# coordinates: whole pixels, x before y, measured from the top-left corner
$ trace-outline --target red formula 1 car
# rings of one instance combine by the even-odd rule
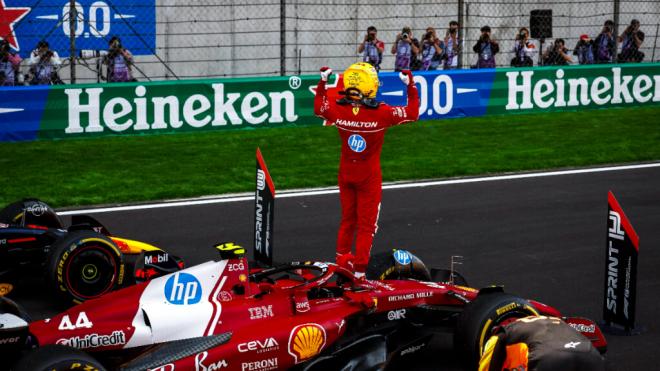
[[[291,263],[263,269],[249,268],[242,248],[232,244],[218,245],[220,258],[117,291],[76,306],[52,318],[28,323],[17,306],[3,298],[0,319],[0,350],[4,362],[14,370],[120,369],[125,370],[233,370],[248,371],[281,369],[320,370],[357,370],[381,368],[399,362],[426,346],[435,330],[453,331],[456,346],[474,366],[491,331],[519,317],[538,314],[562,317],[589,338],[597,348],[605,350],[606,342],[597,325],[588,319],[563,317],[556,309],[541,303],[507,294],[494,287],[479,290],[461,285],[463,279],[455,272],[444,270],[428,270],[419,259],[407,251],[397,250],[373,259],[381,273],[375,280],[358,280],[351,272],[331,263]]]

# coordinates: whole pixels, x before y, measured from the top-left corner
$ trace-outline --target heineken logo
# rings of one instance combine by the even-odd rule
[[[610,70],[611,74],[598,76],[592,79],[584,77],[565,78],[565,73],[563,69],[555,70],[555,79],[534,79],[535,70],[506,72],[508,83],[508,102],[505,110],[521,110],[539,108],[561,107],[598,106],[609,104],[660,102],[660,75],[649,76],[638,72],[629,75],[623,74],[621,67],[615,67]]]
[[[267,93],[256,91],[244,93],[226,92],[223,83],[210,84],[213,94],[191,94],[187,96],[176,95],[158,96],[150,93],[145,86],[139,85],[132,91],[133,95],[105,97],[105,88],[99,87],[80,89],[65,89],[64,92],[68,98],[68,125],[65,129],[66,134],[99,133],[108,129],[112,132],[124,132],[128,130],[143,131],[181,128],[185,125],[195,128],[232,125],[295,122],[298,118],[295,111],[295,98],[293,93],[287,90]]]

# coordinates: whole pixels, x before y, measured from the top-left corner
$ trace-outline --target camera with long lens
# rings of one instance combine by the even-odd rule
[[[409,38],[409,34],[407,33],[403,33],[402,35],[402,39],[406,40],[407,39]]]
[[[433,36],[433,32],[430,31],[426,33],[424,37],[424,39],[428,40],[432,38]]]
[[[368,33],[367,36],[367,41],[372,42],[375,40],[375,35],[372,33]]]

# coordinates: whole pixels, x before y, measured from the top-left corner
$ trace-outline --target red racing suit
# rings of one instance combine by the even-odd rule
[[[342,210],[341,222],[337,239],[337,263],[344,261],[341,257],[351,253],[353,241],[355,240],[356,251],[354,263],[355,272],[364,273],[368,264],[373,240],[376,231],[382,192],[382,181],[380,163],[380,156],[386,130],[391,126],[418,120],[419,111],[419,98],[417,88],[413,82],[407,86],[408,106],[390,106],[381,102],[375,109],[358,103],[340,104],[335,100],[328,98],[325,81],[320,81],[317,87],[314,105],[315,114],[327,120],[327,123],[337,127],[342,144],[338,180]]]

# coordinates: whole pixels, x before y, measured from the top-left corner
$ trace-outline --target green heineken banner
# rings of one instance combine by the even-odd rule
[[[193,81],[122,85],[124,86],[103,85],[86,87],[78,86],[61,89],[52,89],[45,108],[39,137],[67,137],[112,134],[131,134],[253,128],[265,126],[272,127],[289,124],[314,124],[320,121],[311,119],[313,115],[313,93],[303,90],[301,77],[286,78],[248,79],[217,81]],[[306,78],[308,86],[313,80]]]
[[[322,121],[313,115],[313,99],[318,75],[303,76],[202,80],[59,86],[0,88],[0,141],[14,141],[50,138],[72,138],[108,135],[127,135],[294,126],[317,125]],[[420,88],[420,120],[500,114],[577,110],[597,108],[628,107],[660,104],[660,63],[646,64],[604,65],[502,69],[415,72],[415,81]],[[382,73],[378,99],[394,105],[406,104],[405,88],[395,73]]]
[[[523,112],[575,110],[590,108],[603,108],[660,104],[660,64],[611,65],[590,65],[565,68],[541,68],[526,70],[515,70],[497,71],[487,113],[492,114],[501,114],[513,112]]]

